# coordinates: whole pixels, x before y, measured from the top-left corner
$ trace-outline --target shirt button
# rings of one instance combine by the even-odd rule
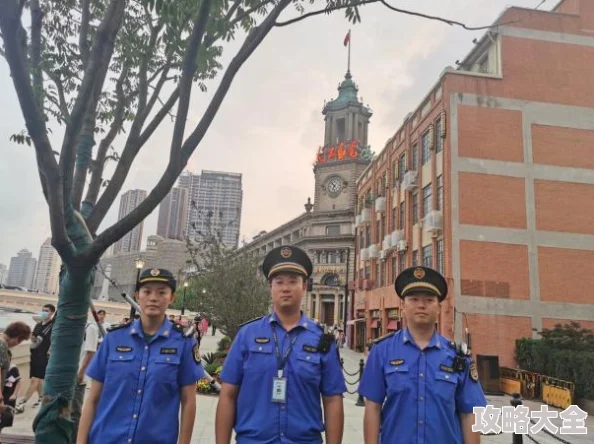
[[[137,418],[137,414],[134,414],[133,417],[135,420]]]
[[[138,394],[141,394],[142,392],[143,391],[139,389],[138,392]]]
[[[166,358],[167,361],[170,361],[170,358]]]
[[[262,351],[262,347],[258,347],[258,350],[261,351]]]
[[[121,355],[120,354],[119,359],[123,359],[123,356]]]
[[[424,377],[423,373],[420,373],[419,376],[420,378],[424,378]]]
[[[284,437],[284,433],[281,432],[280,435],[282,437]]]
[[[128,442],[131,443],[132,441],[131,437],[129,440],[128,438]]]
[[[145,345],[145,350],[147,350],[149,348],[148,345]]]
[[[422,425],[423,424],[423,420],[419,420],[419,424]]]
[[[309,360],[310,360],[310,356],[307,356],[306,359]]]
[[[448,379],[451,377],[449,375],[445,375],[445,378]]]
[[[285,410],[285,406],[283,404],[281,407],[281,410]]]
[[[141,367],[141,371],[145,371],[146,367]]]
[[[419,397],[419,402],[421,402],[425,399],[423,397]]]

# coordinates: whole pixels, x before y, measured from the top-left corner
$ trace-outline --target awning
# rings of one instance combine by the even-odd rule
[[[354,325],[355,323],[364,322],[366,321],[366,318],[360,318],[356,319],[347,321],[347,325]]]
[[[378,326],[379,321],[378,319],[374,319],[371,324],[371,328],[377,328]]]
[[[397,321],[395,320],[390,320],[387,326],[387,330],[397,330]]]

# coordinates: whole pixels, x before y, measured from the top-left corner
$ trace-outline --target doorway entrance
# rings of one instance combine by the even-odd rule
[[[335,321],[334,313],[335,309],[335,305],[334,301],[324,301],[323,304],[323,310],[321,322],[326,325],[330,327],[334,325]]]

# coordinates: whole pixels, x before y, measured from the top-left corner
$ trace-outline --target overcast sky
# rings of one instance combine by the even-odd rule
[[[346,73],[347,52],[342,43],[348,29],[352,29],[351,71],[363,100],[373,111],[369,130],[371,147],[377,153],[400,126],[406,114],[414,109],[433,85],[444,68],[465,57],[472,47],[473,38],[482,36],[484,31],[471,32],[441,23],[391,12],[381,5],[362,7],[362,23],[351,27],[341,13],[313,17],[293,25],[274,29],[239,72],[215,120],[188,165],[189,171],[214,170],[242,173],[244,198],[240,240],[248,240],[261,230],[270,230],[300,214],[308,196],[314,197],[312,163],[318,146],[323,144],[323,118],[321,111],[324,100],[336,97],[338,84]],[[8,136],[24,129],[23,119],[6,63],[0,60],[0,88],[2,95],[0,114],[1,153],[0,170],[0,262],[9,265],[10,257],[26,247],[37,257],[42,243],[50,234],[48,212],[41,191],[32,148],[11,143]],[[490,25],[506,7],[515,6],[534,8],[541,0],[391,0],[394,6],[449,18],[474,26]],[[122,190],[134,188],[150,190],[163,172],[167,159],[173,124],[167,119],[141,152]],[[212,83],[208,93],[195,92],[192,98],[188,127],[194,129],[216,85]],[[158,207],[144,222],[144,237],[156,233]],[[117,218],[118,198],[101,228],[111,225]],[[54,149],[59,147],[60,130],[52,125]],[[548,0],[540,8],[550,10],[559,0]],[[225,54],[227,62],[238,45],[232,43]],[[288,10],[285,19],[295,14]]]

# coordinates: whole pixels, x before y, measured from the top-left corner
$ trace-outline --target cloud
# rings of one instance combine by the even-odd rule
[[[321,112],[324,101],[336,97],[338,83],[345,77],[347,52],[342,43],[348,29],[352,29],[351,69],[361,97],[374,111],[370,126],[370,142],[375,153],[381,151],[386,140],[397,130],[406,114],[414,109],[433,85],[444,67],[465,56],[472,46],[472,39],[484,32],[469,32],[444,24],[390,12],[379,4],[361,8],[363,22],[356,25],[349,25],[342,14],[322,15],[282,28],[275,28],[238,73],[224,102],[204,139],[188,164],[188,169],[198,173],[203,169],[243,173],[244,198],[241,227],[242,236],[249,238],[262,229],[271,230],[301,213],[308,196],[313,198],[314,186],[312,163],[317,147],[323,143],[324,121]],[[4,92],[0,120],[3,161],[0,167],[0,204],[3,209],[0,221],[0,263],[6,263],[20,248],[28,248],[37,256],[41,244],[49,234],[49,220],[39,184],[32,148],[15,146],[8,141],[9,135],[24,128],[13,86],[5,63],[0,63],[0,86]],[[394,5],[467,22],[472,25],[491,24],[508,4],[534,8],[535,0],[456,0],[401,2],[393,1]],[[122,191],[133,188],[150,190],[156,184],[166,165],[171,139],[172,123],[167,119],[139,154]],[[196,92],[192,97],[187,132],[193,131],[217,85],[211,84],[207,93]],[[158,210],[145,220],[144,236],[155,233]],[[117,200],[102,225],[103,229],[117,220]],[[51,138],[59,147],[59,130]],[[233,51],[225,52],[226,64],[231,59]],[[233,42],[228,49],[237,50],[240,42]],[[114,144],[121,149],[122,143],[120,139]]]

